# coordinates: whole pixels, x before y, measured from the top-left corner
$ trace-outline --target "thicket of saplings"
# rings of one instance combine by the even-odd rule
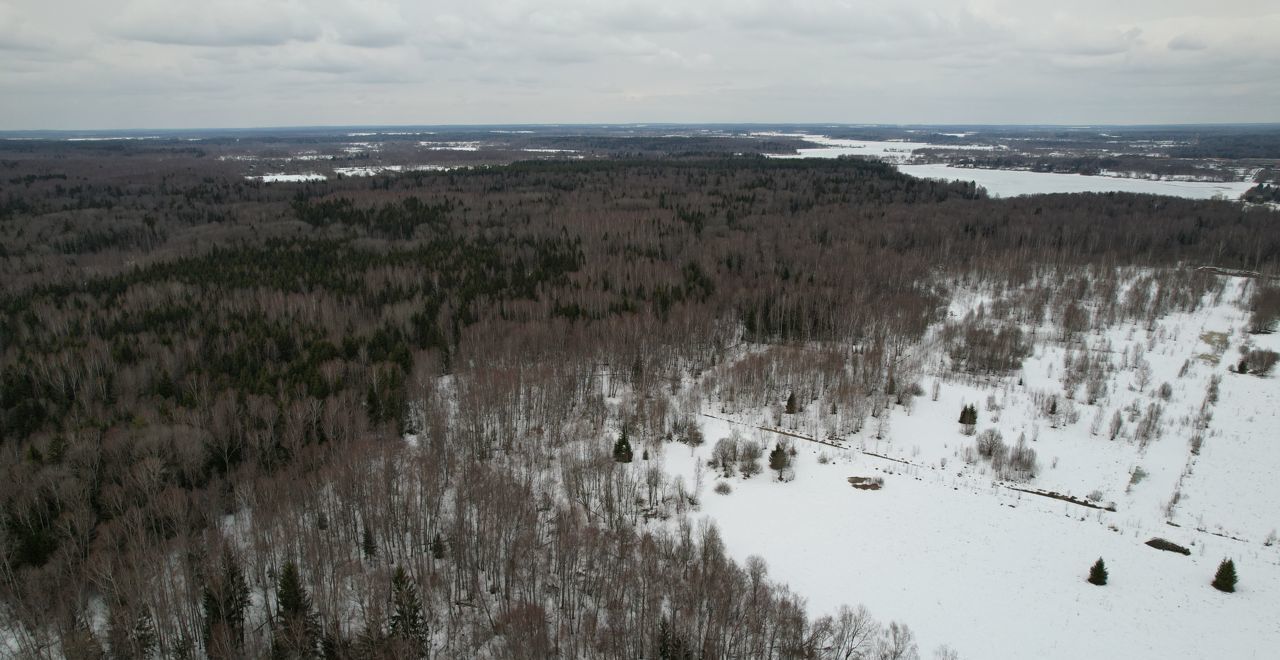
[[[1124,266],[1152,267],[1153,296],[1142,313],[1186,302],[1182,289],[1208,287],[1187,263],[1271,270],[1280,240],[1275,215],[1228,204],[1124,195],[1053,196],[992,202],[971,185],[914,181],[883,165],[858,161],[800,162],[734,158],[519,164],[508,167],[295,185],[252,184],[185,151],[5,153],[0,168],[31,182],[6,189],[0,218],[0,347],[0,543],[5,621],[24,657],[256,657],[271,654],[336,657],[842,657],[871,648],[905,657],[915,652],[909,628],[880,625],[859,609],[816,619],[757,562],[733,563],[714,529],[642,524],[698,504],[698,484],[669,483],[651,460],[665,441],[696,436],[693,414],[705,399],[736,409],[784,400],[783,382],[830,412],[844,431],[917,394],[906,350],[943,314],[952,286],[974,281],[1046,297],[1044,314],[1063,315],[1071,286],[1104,301]],[[974,373],[1006,368],[1009,337],[958,327],[956,348]],[[623,427],[638,460],[618,462],[612,450]]]

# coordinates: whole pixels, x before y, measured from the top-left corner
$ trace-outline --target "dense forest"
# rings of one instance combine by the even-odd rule
[[[652,140],[630,151],[601,137],[576,142],[621,150],[611,159],[547,161],[292,184],[249,182],[231,164],[179,143],[104,147],[33,141],[0,153],[0,603],[10,648],[23,657],[122,658],[268,657],[721,658],[912,657],[910,628],[876,622],[849,593],[850,608],[817,618],[759,562],[732,562],[714,527],[689,525],[680,514],[699,504],[700,484],[671,483],[648,461],[670,443],[701,442],[691,421],[702,398],[732,398],[725,405],[768,405],[785,381],[807,401],[821,396],[854,425],[912,392],[910,347],[939,323],[956,365],[973,374],[1009,371],[1026,348],[1008,321],[1030,309],[1060,319],[1065,334],[1090,328],[1084,297],[1114,301],[1091,313],[1141,319],[1194,301],[1210,285],[1198,265],[1275,272],[1280,253],[1280,213],[1265,208],[1129,194],[1050,195],[994,200],[970,183],[916,180],[880,163],[851,159],[800,161],[693,151],[666,157]],[[980,319],[946,317],[951,290],[975,280],[1031,294]],[[1140,270],[1151,288],[1119,296],[1114,274]],[[689,389],[703,375],[718,385]]]

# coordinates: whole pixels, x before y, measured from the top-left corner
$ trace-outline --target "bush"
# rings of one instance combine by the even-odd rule
[[[1249,324],[1249,332],[1256,334],[1268,333],[1273,331],[1280,317],[1280,288],[1267,286],[1259,288],[1254,295],[1251,306],[1251,316]]]
[[[761,472],[760,458],[763,454],[763,450],[759,443],[752,441],[745,441],[739,446],[738,464],[738,468],[744,479],[752,476]]]
[[[1146,545],[1161,550],[1178,553],[1185,555],[1190,555],[1191,551],[1187,548],[1162,538],[1156,537],[1146,542]]]
[[[722,472],[725,477],[731,476],[739,458],[739,443],[736,437],[731,436],[718,440],[712,451],[711,465]]]
[[[718,482],[714,488],[714,492],[721,495],[727,495],[731,493],[732,489],[729,483],[721,481],[722,482]]]
[[[1269,373],[1280,358],[1280,354],[1274,351],[1266,350],[1255,350],[1249,351],[1241,361],[1239,371],[1244,374],[1247,366],[1247,371],[1263,377]]]
[[[1234,592],[1237,579],[1233,561],[1229,559],[1224,559],[1220,564],[1212,584],[1213,587],[1224,592]]]
[[[998,429],[987,429],[978,435],[976,443],[978,454],[984,458],[992,458],[998,453],[1002,452],[1004,448],[1002,435]]]
[[[1102,586],[1107,584],[1108,574],[1102,558],[1099,558],[1091,568],[1089,574],[1087,581],[1092,584]]]

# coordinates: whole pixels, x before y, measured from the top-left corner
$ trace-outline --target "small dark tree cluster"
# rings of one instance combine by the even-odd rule
[[[959,423],[961,427],[961,432],[965,435],[974,435],[978,419],[978,412],[976,406],[972,404],[968,404],[963,407],[959,419]]]
[[[629,441],[627,428],[624,426],[613,448],[613,457],[616,462],[623,463],[630,463],[633,459],[633,452]]]
[[[1268,375],[1280,358],[1280,354],[1274,351],[1258,349],[1254,349],[1249,351],[1242,357],[1237,366],[1237,372],[1243,374],[1250,373],[1260,376]]]

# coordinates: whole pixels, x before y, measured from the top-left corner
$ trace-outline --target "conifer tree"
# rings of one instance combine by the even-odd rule
[[[962,428],[962,432],[967,435],[971,435],[976,430],[977,418],[977,410],[974,405],[970,404],[963,407],[959,418],[959,422]]]
[[[272,659],[289,660],[317,657],[320,635],[318,618],[313,608],[311,599],[302,583],[296,564],[289,560],[283,567],[278,585],[276,617],[273,626]]]
[[[427,640],[427,628],[422,611],[422,605],[417,592],[416,586],[406,573],[402,567],[397,567],[392,580],[392,596],[389,632],[398,649],[405,650],[408,657],[416,657],[424,652]]]
[[[1089,573],[1088,582],[1095,585],[1102,586],[1107,584],[1108,574],[1102,558],[1099,558],[1091,568]]]
[[[228,547],[223,552],[216,572],[208,578],[203,591],[202,603],[205,617],[203,634],[206,652],[210,658],[227,658],[236,657],[242,653],[245,612],[249,603],[249,588],[237,557]]]
[[[780,443],[769,453],[769,468],[778,473],[778,479],[781,480],[784,472],[790,465],[790,458]]]
[[[615,461],[622,463],[628,463],[632,462],[633,454],[631,446],[629,442],[627,428],[624,426],[617,441],[616,442],[613,449],[613,454]]]
[[[798,411],[798,403],[794,391],[790,393],[786,403],[786,409],[785,407],[786,414],[796,414]]]
[[[1237,579],[1234,563],[1231,559],[1224,559],[1220,564],[1212,584],[1213,587],[1224,592],[1234,592]]]
[[[377,556],[378,548],[376,541],[371,530],[366,524],[363,528],[362,532],[361,547],[366,559],[372,559]]]

